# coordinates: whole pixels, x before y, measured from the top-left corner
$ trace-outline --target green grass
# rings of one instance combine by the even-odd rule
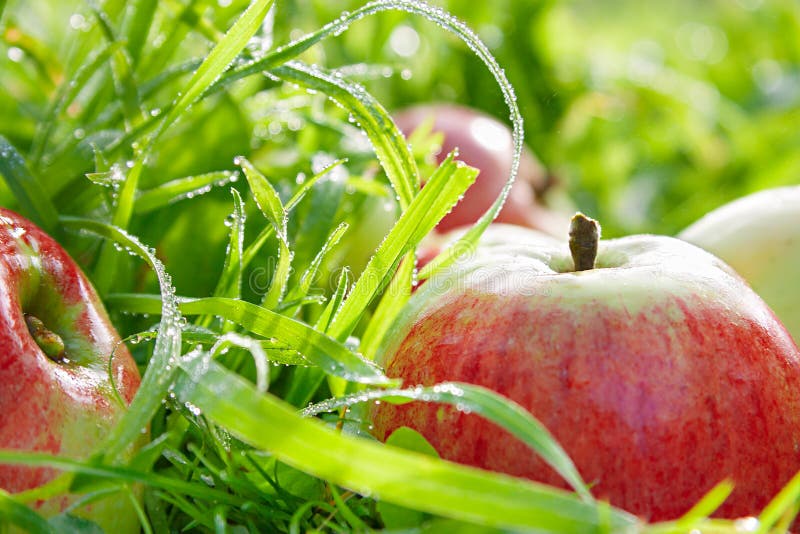
[[[460,101],[505,118],[524,118],[525,137],[559,180],[546,199],[599,215],[609,235],[640,231],[672,233],[708,210],[745,191],[798,181],[797,95],[800,45],[774,36],[800,31],[800,10],[788,0],[773,3],[750,20],[728,4],[702,8],[696,15],[719,47],[719,30],[727,36],[727,56],[714,62],[689,59],[670,28],[697,29],[680,9],[661,6],[644,15],[633,2],[611,1],[604,10],[589,2],[498,2],[496,10],[457,0],[441,4],[468,22],[414,2],[230,1],[29,2],[0,0],[0,204],[18,210],[57,236],[90,275],[144,374],[141,389],[122,421],[95,455],[84,461],[0,450],[0,462],[53,466],[66,475],[31,495],[0,495],[0,520],[31,532],[92,531],[92,526],[65,514],[46,521],[24,504],[69,488],[90,500],[143,485],[142,529],[146,532],[342,532],[389,528],[406,532],[551,531],[737,532],[740,523],[708,518],[730,489],[722,483],[677,523],[650,525],[591,497],[568,457],[544,428],[516,404],[478,388],[458,384],[427,390],[399,390],[373,361],[380,339],[411,292],[414,250],[475,179],[475,171],[450,157],[437,168],[410,149],[386,110],[425,99]],[[419,452],[425,444],[397,448],[378,443],[364,432],[364,404],[378,399],[402,402],[411,398],[450,403],[487,417],[527,443],[569,481],[575,493],[452,464]],[[791,481],[762,514],[758,529],[780,531],[791,521],[800,493],[800,479]],[[415,29],[423,43],[412,59],[393,53],[389,36],[401,24]],[[121,461],[122,453],[149,425],[151,440],[131,461]],[[474,242],[500,207],[500,198],[464,240]],[[646,67],[647,80],[608,66],[635,64]],[[442,256],[419,273],[424,278],[454,258]],[[742,42],[761,38],[762,62]],[[737,68],[760,64],[743,81]],[[516,149],[521,149],[523,131],[516,122]]]

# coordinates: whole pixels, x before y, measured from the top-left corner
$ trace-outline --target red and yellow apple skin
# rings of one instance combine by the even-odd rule
[[[0,448],[51,453],[68,458],[86,458],[96,450],[127,408],[139,386],[140,376],[134,361],[112,325],[96,293],[83,273],[58,243],[28,220],[4,208],[0,208],[0,407]],[[128,496],[120,493],[115,502],[101,501],[79,512],[116,532],[138,530],[138,522]],[[15,493],[37,487],[55,478],[58,473],[54,469],[14,465],[0,465],[0,488]],[[59,357],[49,357],[35,340],[26,324],[26,314],[41,320],[45,327],[63,340],[64,350]],[[34,508],[46,515],[60,512],[74,499],[66,495],[59,498],[37,503]]]
[[[384,341],[378,356],[389,377],[401,378],[407,387],[457,381],[483,385],[514,400],[543,422],[570,455],[594,495],[650,520],[672,520],[689,510],[713,486],[728,477],[737,487],[717,513],[725,518],[756,514],[800,468],[800,352],[775,315],[733,270],[710,254],[677,239],[653,236],[635,236],[601,242],[595,268],[575,273],[567,245],[495,246],[489,254],[480,254],[428,280],[414,294]],[[417,402],[401,405],[382,403],[370,409],[374,435],[383,441],[398,427],[409,426],[424,435],[444,458],[564,487],[566,483],[526,446],[485,419],[439,404]]]
[[[393,117],[400,130],[407,136],[427,121],[432,120],[432,132],[441,133],[443,137],[441,149],[437,156],[439,164],[453,149],[458,149],[458,159],[481,171],[476,180],[453,210],[440,221],[435,229],[440,232],[447,232],[461,226],[473,224],[486,212],[501,192],[510,175],[513,158],[513,138],[510,129],[495,118],[468,107],[446,104],[431,104],[411,107],[398,111]],[[546,171],[529,148],[525,147],[522,153],[517,177],[495,222],[520,225],[559,235],[566,231],[569,221],[568,217],[545,207],[537,197],[536,190],[542,189],[548,179]]]

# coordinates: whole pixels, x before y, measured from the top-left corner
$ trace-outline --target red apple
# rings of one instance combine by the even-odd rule
[[[489,225],[481,235],[475,250],[467,251],[461,260],[472,258],[479,254],[491,254],[496,247],[506,251],[518,247],[524,248],[537,245],[558,246],[559,240],[549,234],[533,229],[516,225],[499,223],[495,222]],[[433,233],[427,236],[420,245],[417,252],[417,268],[421,269],[447,248],[455,243],[470,227],[466,226],[457,228],[446,233]]]
[[[432,132],[441,132],[443,136],[442,147],[436,159],[440,162],[453,150],[458,148],[458,159],[480,170],[479,175],[462,200],[437,226],[438,231],[446,232],[460,226],[472,224],[487,210],[499,195],[510,174],[513,156],[513,139],[510,129],[503,123],[490,116],[467,107],[445,104],[432,104],[408,108],[395,113],[394,120],[406,137],[427,121],[432,121]],[[518,175],[496,222],[515,224],[538,229],[550,233],[560,233],[569,220],[546,208],[537,197],[537,192],[546,188],[548,177],[546,171],[527,146],[522,153]]]
[[[0,208],[0,407],[0,448],[50,453],[71,458],[87,458],[101,444],[131,402],[140,382],[140,375],[133,359],[111,324],[98,296],[83,273],[58,243],[31,222],[4,208]],[[97,522],[109,532],[138,532],[139,524],[129,497],[121,493],[81,509],[78,513]],[[0,489],[15,493],[37,487],[53,479],[58,474],[54,469],[0,464]],[[65,495],[59,498],[37,503],[34,507],[44,515],[59,513],[74,500],[74,496]]]
[[[569,244],[498,245],[431,278],[412,296],[378,351],[388,376],[401,378],[406,386],[458,381],[483,385],[518,402],[544,423],[571,456],[594,495],[650,520],[674,519],[689,510],[709,489],[730,477],[737,487],[717,514],[726,518],[756,514],[800,468],[800,351],[769,308],[732,269],[711,254],[676,238],[642,235],[597,242],[595,222],[576,215]],[[440,404],[417,402],[401,405],[382,403],[370,410],[375,435],[383,441],[398,427],[409,426],[424,435],[444,458],[567,488],[563,480],[522,443],[484,419]]]

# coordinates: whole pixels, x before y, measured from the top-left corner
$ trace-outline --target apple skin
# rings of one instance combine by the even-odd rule
[[[800,267],[800,186],[789,186],[764,190],[748,195],[714,210],[681,232],[678,237],[696,245],[718,256],[735,269],[768,304],[791,333],[796,342],[800,345],[800,283],[797,278]]]
[[[458,159],[481,171],[475,182],[467,191],[462,201],[437,224],[438,232],[447,232],[461,226],[473,224],[491,205],[499,195],[510,174],[513,157],[513,138],[510,129],[503,123],[488,115],[468,107],[449,104],[430,104],[410,107],[394,113],[393,119],[404,135],[408,136],[426,121],[433,120],[432,132],[443,133],[442,147],[436,158],[439,163],[453,150],[458,148]],[[569,222],[567,217],[545,207],[535,191],[545,189],[549,179],[544,168],[529,148],[524,147],[517,176],[504,205],[494,221],[535,228],[558,236]]]
[[[130,403],[140,384],[140,375],[133,359],[111,324],[98,296],[81,270],[58,243],[28,220],[5,208],[0,208],[0,407],[0,448],[51,453],[64,457],[82,459],[95,452],[127,408],[118,401],[113,392],[114,385],[126,406]],[[99,523],[107,532],[139,532],[139,522],[128,496],[120,493],[80,509],[75,513]],[[0,488],[14,494],[40,486],[58,476],[57,470],[17,465],[0,465]],[[65,361],[56,361],[45,354],[26,326],[25,313],[41,319],[47,329],[59,335],[63,341]],[[32,505],[44,516],[60,513],[75,500],[75,496],[65,495]],[[110,368],[114,384],[109,377],[109,357],[114,352]]]
[[[634,236],[601,242],[594,269],[575,273],[567,244],[496,246],[431,278],[415,292],[382,343],[377,356],[389,377],[401,378],[406,387],[456,381],[483,385],[517,402],[539,419],[565,448],[595,496],[652,521],[675,519],[687,511],[715,484],[730,477],[737,487],[716,514],[725,518],[756,514],[800,468],[800,350],[768,307],[733,270],[711,254],[677,239],[660,236]],[[369,409],[373,434],[382,441],[405,425],[422,433],[443,458],[567,488],[566,483],[534,453],[508,433],[476,415],[434,403],[413,402],[401,405],[382,403]]]
[[[508,253],[518,247],[524,249],[533,246],[543,245],[548,246],[558,246],[560,241],[551,235],[541,231],[518,225],[493,222],[482,233],[474,250],[466,251],[462,257],[461,261],[483,254],[492,254],[495,247],[502,248],[504,252]],[[433,233],[428,235],[419,246],[417,253],[417,268],[421,269],[447,248],[452,245],[469,230],[471,226],[464,226],[452,230],[446,233]]]

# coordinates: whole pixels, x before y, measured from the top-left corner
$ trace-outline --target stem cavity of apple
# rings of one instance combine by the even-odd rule
[[[64,361],[64,354],[65,346],[64,342],[60,336],[54,332],[48,329],[40,319],[30,314],[25,314],[25,321],[31,335],[37,344],[47,356],[50,359],[55,362],[60,362]]]
[[[573,259],[575,271],[579,271],[590,270],[594,268],[598,249],[598,244],[601,232],[600,225],[597,221],[588,217],[582,213],[578,212],[572,217],[569,232],[569,247]]]

